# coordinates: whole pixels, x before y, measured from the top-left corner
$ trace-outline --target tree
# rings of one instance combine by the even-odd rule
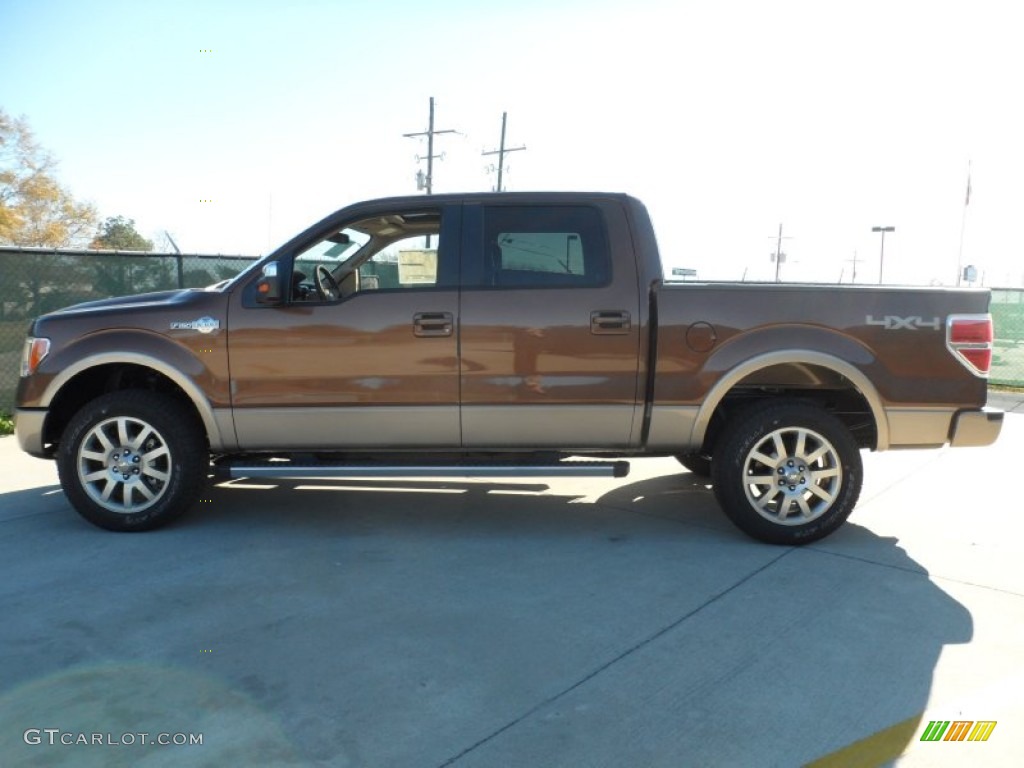
[[[96,223],[97,215],[92,205],[78,202],[54,178],[56,162],[52,156],[38,145],[24,118],[13,118],[0,108],[0,243],[21,246],[65,247],[86,243]]]
[[[148,252],[153,250],[153,243],[137,232],[134,220],[119,216],[109,217],[100,225],[98,233],[88,247],[95,249],[128,250],[144,251]]]

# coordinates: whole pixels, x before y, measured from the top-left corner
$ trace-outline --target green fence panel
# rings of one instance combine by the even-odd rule
[[[254,257],[239,256],[101,252],[0,247],[0,411],[12,411],[17,386],[23,343],[33,319],[38,315],[85,301],[171,289],[203,287],[234,276],[252,262]]]
[[[995,345],[992,368],[990,378],[991,383],[1024,387],[1024,289],[1011,289],[993,288],[992,293],[991,309],[995,332]]]

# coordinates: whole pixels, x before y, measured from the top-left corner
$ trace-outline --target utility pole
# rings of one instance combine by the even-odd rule
[[[434,135],[457,133],[455,129],[434,130],[434,121],[435,112],[434,103],[434,97],[429,98],[429,123],[427,132],[403,133],[403,137],[413,138],[428,137],[428,152],[425,158],[416,155],[417,162],[427,159],[427,171],[425,179],[420,171],[417,176],[418,189],[425,189],[427,195],[432,194],[433,180],[433,159],[444,159],[444,154],[434,155]]]
[[[971,193],[971,162],[969,159],[968,168],[965,201],[962,214],[961,230],[960,235],[956,285],[960,286],[962,282],[963,270],[963,248],[966,219]]]
[[[852,259],[848,259],[847,261],[852,263],[853,267],[852,272],[852,283],[856,283],[857,273],[857,265],[863,261],[865,261],[858,258],[858,253],[855,249],[854,255]]]
[[[775,281],[776,283],[780,282],[780,270],[781,264],[787,256],[781,252],[781,241],[784,239],[793,239],[789,237],[784,238],[782,233],[784,224],[780,223],[777,238],[776,251],[770,255],[771,259],[775,262],[776,266],[775,271]]]
[[[499,155],[497,170],[497,186],[495,191],[500,192],[503,190],[502,184],[504,165],[504,157],[506,153],[511,152],[525,150],[526,145],[506,149],[505,144],[506,132],[507,112],[503,112],[502,119],[501,137],[499,149],[491,151],[483,151],[481,156]]]
[[[888,232],[895,232],[895,226],[874,226],[871,231],[877,233],[881,233],[880,257],[879,276],[879,284],[883,284],[884,254],[884,250],[885,234]]]

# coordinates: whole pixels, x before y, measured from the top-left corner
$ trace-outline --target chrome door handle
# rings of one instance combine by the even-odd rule
[[[423,312],[414,314],[413,321],[414,335],[418,337],[447,337],[452,335],[454,324],[452,312]]]
[[[629,311],[615,310],[617,311],[591,311],[591,333],[597,335],[629,334],[631,324]]]

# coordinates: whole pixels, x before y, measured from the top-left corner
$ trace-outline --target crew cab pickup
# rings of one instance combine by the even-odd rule
[[[37,318],[25,343],[15,427],[21,447],[33,456],[55,458],[66,497],[87,520],[111,530],[148,530],[173,520],[192,505],[211,471],[234,477],[624,474],[630,457],[675,456],[691,471],[707,477],[724,512],[741,530],[763,541],[794,545],[819,539],[842,525],[856,504],[862,481],[861,450],[988,445],[998,438],[1003,413],[985,407],[993,337],[988,290],[665,281],[650,218],[641,202],[627,195],[588,193],[501,193],[392,198],[354,204],[322,220],[231,280],[205,289],[164,292],[82,304]]]

